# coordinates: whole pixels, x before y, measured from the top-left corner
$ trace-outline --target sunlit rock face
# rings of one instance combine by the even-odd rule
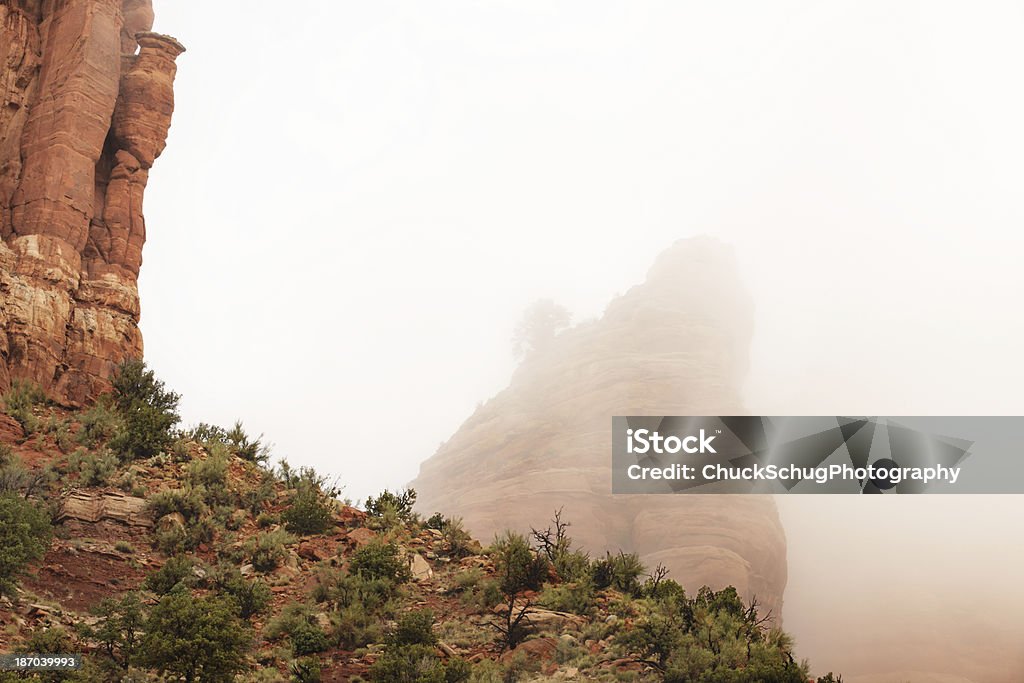
[[[593,554],[620,549],[638,552],[650,567],[663,562],[686,588],[733,586],[780,615],[786,579],[786,542],[774,501],[771,497],[675,495],[615,496],[611,494],[611,417],[615,415],[742,415],[739,387],[746,370],[752,327],[752,301],[739,282],[731,249],[713,240],[700,238],[678,242],[659,256],[644,282],[610,303],[601,319],[577,326],[557,336],[549,346],[525,360],[506,389],[480,407],[422,468],[412,485],[419,494],[419,510],[461,516],[474,534],[485,538],[508,527],[524,531],[544,525],[555,509],[563,508],[576,542]]]
[[[154,14],[149,0],[3,0],[0,17],[0,223],[0,391],[19,378],[41,385],[53,398],[71,405],[86,403],[100,392],[119,361],[142,354],[137,283],[146,231],[141,206],[150,168],[163,150],[171,119],[176,58],[184,49],[175,39],[150,32]]]

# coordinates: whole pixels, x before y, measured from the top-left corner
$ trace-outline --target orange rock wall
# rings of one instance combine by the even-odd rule
[[[55,399],[71,405],[86,404],[100,392],[118,362],[142,354],[137,283],[146,231],[142,208],[149,170],[164,148],[174,104],[175,60],[185,49],[172,38],[152,33],[153,12],[150,0],[2,0],[0,16],[0,238],[0,391],[19,378],[38,383]]]

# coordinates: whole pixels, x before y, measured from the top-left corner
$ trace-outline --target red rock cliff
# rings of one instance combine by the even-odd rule
[[[611,495],[611,417],[615,415],[743,415],[739,386],[746,372],[753,323],[751,299],[739,282],[731,249],[711,239],[697,239],[678,242],[657,259],[645,282],[610,303],[601,320],[576,326],[556,337],[550,347],[522,363],[508,388],[479,408],[421,469],[412,486],[418,491],[421,513],[440,511],[462,517],[473,534],[485,540],[506,527],[528,532],[531,526],[543,527],[555,509],[564,508],[564,517],[572,523],[570,534],[593,555],[619,549],[638,552],[650,567],[663,562],[689,591],[706,584],[718,589],[732,584],[746,597],[755,596],[779,617],[787,575],[785,537],[773,498],[764,496],[675,495],[615,496]]]
[[[152,0],[0,0],[0,237],[0,391],[19,378],[41,385],[53,398],[69,404],[85,404],[102,390],[115,365],[125,358],[142,356],[137,283],[146,231],[141,206],[150,168],[163,150],[172,115],[175,60],[185,49],[173,38],[150,32],[153,21]]]

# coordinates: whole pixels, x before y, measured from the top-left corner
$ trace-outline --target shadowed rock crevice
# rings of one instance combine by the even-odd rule
[[[0,391],[15,380],[25,379],[40,385],[55,399],[71,405],[87,403],[102,390],[118,361],[142,355],[137,284],[145,238],[143,198],[150,168],[164,148],[174,106],[175,59],[185,50],[175,39],[152,32],[153,13],[150,0],[69,0],[62,2],[7,0],[0,6],[0,98],[0,130],[0,236]]]

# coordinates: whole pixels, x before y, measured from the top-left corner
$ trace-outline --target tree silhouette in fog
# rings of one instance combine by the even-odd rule
[[[528,307],[516,327],[512,338],[513,352],[517,360],[522,360],[533,353],[547,348],[559,332],[569,326],[572,316],[568,310],[550,299],[539,299]]]

